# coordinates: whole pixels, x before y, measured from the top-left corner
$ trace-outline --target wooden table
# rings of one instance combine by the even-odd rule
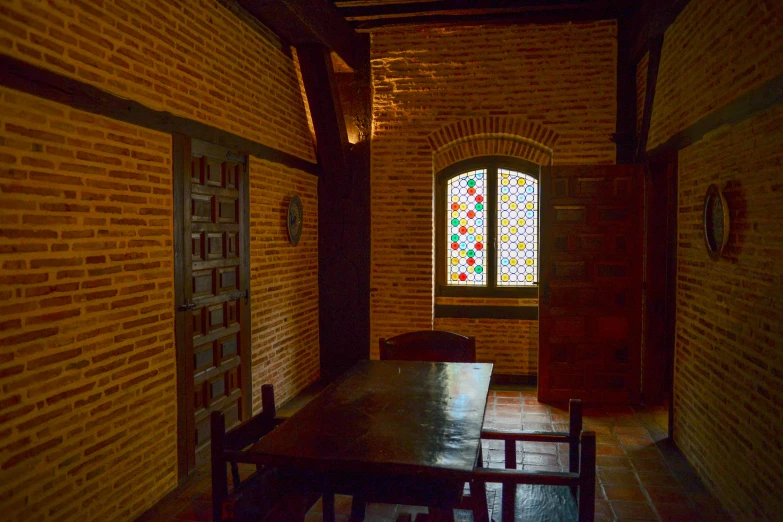
[[[358,495],[370,501],[422,505],[449,510],[460,500],[463,487],[476,466],[492,367],[482,363],[438,363],[395,361],[362,361],[333,383],[301,410],[245,452],[247,461],[306,472],[327,493],[342,493]]]

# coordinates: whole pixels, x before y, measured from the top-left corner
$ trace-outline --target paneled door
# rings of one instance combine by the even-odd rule
[[[541,176],[541,227],[540,232],[541,260],[539,318],[539,360],[538,397],[542,402],[556,402],[579,398],[589,403],[632,403],[638,401],[640,390],[642,263],[643,169],[635,165],[606,165],[602,166],[567,166],[543,168]]]
[[[174,137],[175,193],[175,236],[176,292],[178,379],[178,436],[180,477],[186,476],[209,460],[210,424],[209,419],[211,411],[223,411],[228,429],[251,415],[249,292],[248,182],[246,157],[219,146],[177,135]]]

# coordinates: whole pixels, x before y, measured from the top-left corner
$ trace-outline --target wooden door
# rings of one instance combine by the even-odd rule
[[[211,411],[223,411],[227,429],[251,415],[249,292],[248,180],[245,157],[218,146],[181,136],[175,136],[175,163],[181,172],[175,172],[175,194],[180,203],[175,207],[175,249],[177,313],[179,469],[182,478],[209,460],[210,422]]]
[[[579,398],[589,403],[630,403],[638,401],[640,388],[642,258],[643,170],[634,165],[607,165],[603,166],[567,166],[543,168],[540,182],[541,214],[540,244],[541,250],[539,321],[539,369],[538,390],[539,400],[547,402]]]

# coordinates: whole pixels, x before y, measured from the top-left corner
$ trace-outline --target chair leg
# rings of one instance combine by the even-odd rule
[[[513,483],[503,484],[502,489],[502,522],[514,522],[514,508],[517,485]]]
[[[489,512],[486,493],[486,484],[478,481],[472,481],[470,484],[472,510],[474,522],[489,522]]]
[[[361,495],[354,495],[352,499],[351,512],[351,522],[361,522],[365,519],[366,513],[366,505],[367,503],[366,498]]]

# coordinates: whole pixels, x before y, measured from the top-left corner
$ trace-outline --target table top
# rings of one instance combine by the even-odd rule
[[[362,361],[326,388],[311,402],[276,429],[251,447],[246,453],[254,456],[256,462],[291,466],[314,471],[375,472],[415,474],[429,476],[447,476],[472,472],[476,463],[493,364],[482,363],[441,363],[394,361]]]

